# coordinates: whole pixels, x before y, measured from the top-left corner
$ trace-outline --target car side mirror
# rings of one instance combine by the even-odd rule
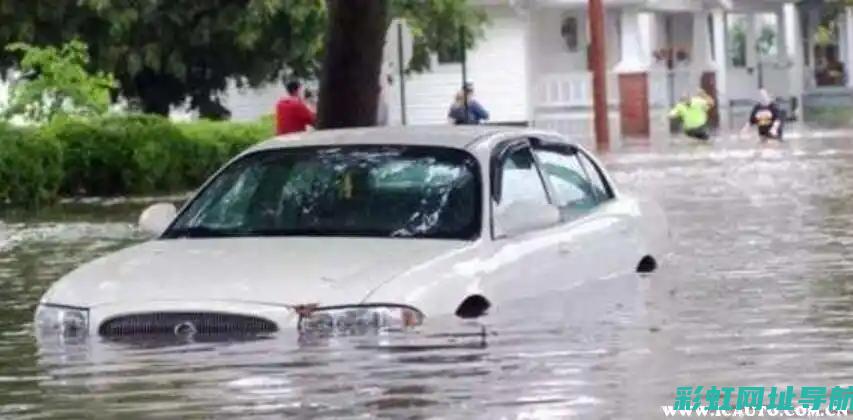
[[[561,221],[561,215],[559,209],[551,204],[524,200],[526,201],[517,201],[504,208],[497,213],[494,220],[496,237],[511,237],[532,230],[544,228],[555,225]]]
[[[141,213],[138,224],[141,230],[154,236],[160,236],[168,227],[177,215],[177,209],[172,203],[159,203],[150,206]]]

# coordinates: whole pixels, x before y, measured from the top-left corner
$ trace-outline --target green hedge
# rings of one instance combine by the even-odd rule
[[[16,128],[0,124],[0,204],[33,206],[54,200],[59,196],[101,196],[167,193],[194,188],[232,156],[255,143],[272,136],[273,130],[269,122],[245,123],[201,121],[197,122],[175,123],[161,117],[146,115],[123,115],[87,120],[60,120],[39,128]]]
[[[6,125],[0,124],[0,203],[11,203],[37,206],[43,203],[47,203],[55,199],[62,181],[63,169],[63,150],[59,142],[54,138],[38,130],[27,128],[17,128]]]
[[[239,123],[227,122],[200,121],[189,123],[180,123],[177,127],[187,141],[183,146],[183,152],[194,158],[183,160],[185,164],[179,171],[185,175],[189,186],[195,186],[201,182],[226,161],[248,147],[273,135],[273,127],[264,123]]]

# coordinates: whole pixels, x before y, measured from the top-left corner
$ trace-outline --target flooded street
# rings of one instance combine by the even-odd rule
[[[603,159],[622,188],[657,199],[667,211],[674,237],[673,252],[659,272],[647,277],[634,276],[510,310],[486,321],[489,336],[440,337],[428,333],[404,337],[369,337],[303,342],[293,333],[281,333],[273,339],[248,342],[175,344],[167,343],[132,344],[99,342],[37,345],[30,324],[39,297],[58,277],[85,261],[141,240],[132,227],[142,203],[100,203],[67,205],[34,217],[12,214],[0,220],[0,418],[81,418],[94,416],[136,418],[213,418],[256,417],[527,418],[645,419],[663,418],[660,405],[672,405],[677,386],[850,386],[853,369],[853,240],[853,140],[801,139],[788,144],[760,146],[748,141],[725,141],[714,145],[680,144],[612,153]]]

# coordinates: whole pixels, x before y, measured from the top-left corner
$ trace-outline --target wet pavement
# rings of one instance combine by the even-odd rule
[[[302,341],[288,332],[271,339],[250,342],[174,344],[170,343],[127,344],[98,342],[38,346],[31,332],[32,315],[38,298],[54,280],[80,263],[140,240],[131,225],[143,203],[120,202],[71,204],[34,216],[7,213],[0,221],[0,418],[217,418],[254,417],[526,418],[661,419],[660,405],[672,405],[676,386],[724,386],[849,385],[853,374],[853,258],[853,140],[803,137],[781,145],[729,139],[710,145],[680,142],[640,146],[603,157],[621,187],[657,199],[668,212],[676,247],[658,274],[615,279],[603,287],[525,304],[487,321],[490,333],[486,338],[419,336]]]

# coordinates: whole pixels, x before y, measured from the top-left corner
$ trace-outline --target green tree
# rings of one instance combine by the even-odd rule
[[[36,47],[23,43],[17,43],[7,46],[7,51],[23,53],[20,63],[21,78],[12,84],[9,94],[9,102],[3,114],[7,117],[22,116],[32,122],[44,123],[62,115],[94,116],[106,113],[111,102],[110,91],[116,85],[111,75],[100,72],[92,74],[85,69],[90,60],[86,45],[79,41],[72,41],[59,48],[53,47]]]
[[[219,96],[231,81],[240,86],[256,86],[276,80],[289,73],[308,75],[316,70],[325,13],[316,0],[174,0],[170,1],[136,0],[85,0],[85,5],[90,7],[108,29],[106,35],[89,41],[97,51],[98,67],[112,69],[120,80],[124,97],[139,99],[143,112],[167,114],[170,106],[182,104],[188,99],[190,106],[208,117],[219,117],[226,113],[219,103]]]
[[[325,40],[325,50],[320,86],[317,124],[319,128],[331,128],[375,125],[377,107],[379,96],[379,83],[383,49],[388,18],[389,0],[327,0],[329,12],[329,22]]]
[[[239,86],[258,86],[292,76],[313,77],[319,74],[328,16],[326,3],[320,0],[64,0],[0,0],[0,45],[21,41],[37,46],[60,45],[77,37],[88,45],[92,56],[91,68],[114,74],[119,82],[119,94],[149,113],[167,114],[170,106],[188,103],[204,116],[218,117],[228,113],[220,106],[220,96],[231,81]],[[401,16],[408,17],[415,36],[415,54],[411,68],[420,71],[429,65],[429,53],[457,48],[457,27],[464,26],[468,45],[472,45],[485,19],[482,13],[473,11],[464,0],[390,0],[386,17]],[[19,63],[17,55],[0,52],[0,70],[12,69]]]
[[[387,25],[391,16],[404,16],[411,22],[416,39],[415,53],[410,69],[419,70],[428,67],[430,52],[445,53],[460,48],[460,30],[464,33],[465,48],[469,48],[480,34],[485,20],[483,13],[470,8],[465,0],[325,0],[329,12],[320,89],[318,116],[318,128],[370,126],[375,125],[378,100],[379,77],[382,61],[382,53]]]
[[[119,82],[119,94],[137,104],[142,111],[166,115],[170,106],[188,103],[206,115],[215,116],[225,113],[219,104],[219,96],[231,82],[241,86],[258,86],[290,74],[308,76],[316,74],[326,13],[321,2],[316,0],[171,0],[76,0],[72,1],[34,0],[0,0],[0,45],[21,41],[39,46],[58,45],[78,37],[88,45],[92,56],[90,67],[114,74]],[[19,65],[18,56],[0,51],[0,67],[4,72]]]
[[[422,71],[429,68],[431,54],[436,53],[443,56],[460,57],[460,38],[459,33],[461,28],[464,35],[465,47],[470,49],[483,35],[483,29],[487,22],[487,15],[480,9],[472,7],[464,0],[392,0],[391,5],[391,16],[406,18],[411,27],[414,39],[413,57],[409,70]]]

